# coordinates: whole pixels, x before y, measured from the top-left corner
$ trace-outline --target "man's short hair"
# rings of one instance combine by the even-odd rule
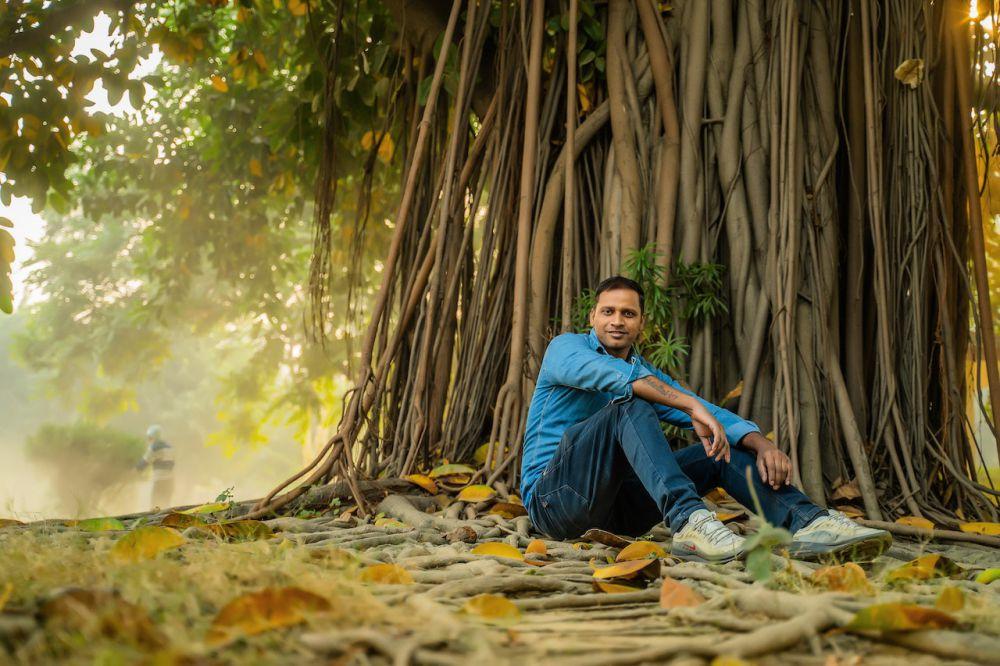
[[[644,292],[641,286],[635,281],[629,278],[619,275],[615,275],[604,280],[598,285],[594,293],[595,303],[601,294],[607,291],[619,289],[627,289],[635,292],[639,295],[640,310],[644,312]]]

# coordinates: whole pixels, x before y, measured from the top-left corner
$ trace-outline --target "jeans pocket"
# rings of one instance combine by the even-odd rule
[[[552,491],[543,494],[536,498],[533,503],[537,514],[536,524],[547,534],[558,539],[573,538],[579,536],[591,527],[590,513],[588,501],[569,485],[565,484]]]

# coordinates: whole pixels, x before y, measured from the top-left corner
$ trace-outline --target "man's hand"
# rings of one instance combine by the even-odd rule
[[[757,468],[762,480],[776,490],[785,485],[790,485],[792,478],[791,469],[791,462],[787,455],[781,451],[769,440],[755,432],[745,436],[741,442],[743,446],[755,451],[757,459]]]
[[[728,463],[730,459],[730,448],[724,428],[714,416],[710,414],[700,402],[695,401],[690,413],[694,431],[701,441],[705,449],[707,456],[717,461],[721,459]]]

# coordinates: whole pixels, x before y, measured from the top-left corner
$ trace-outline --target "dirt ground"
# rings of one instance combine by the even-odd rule
[[[378,503],[373,517],[358,520],[351,509],[239,523],[238,508],[205,506],[190,513],[166,513],[99,522],[48,521],[26,525],[8,521],[0,530],[0,663],[196,664],[263,663],[406,664],[640,664],[853,664],[1000,663],[1000,583],[975,582],[986,569],[1000,566],[1000,552],[985,546],[926,543],[898,539],[889,551],[861,568],[841,567],[816,574],[823,566],[771,555],[773,573],[767,581],[755,581],[741,561],[719,566],[685,563],[669,558],[669,534],[659,527],[635,546],[600,533],[576,542],[552,541],[532,531],[528,518],[507,504],[468,503],[456,510],[392,493]],[[736,517],[733,529],[752,532],[752,525]]]

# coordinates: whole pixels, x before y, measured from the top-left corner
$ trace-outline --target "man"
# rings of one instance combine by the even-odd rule
[[[137,470],[142,471],[148,466],[152,466],[152,482],[150,502],[151,508],[167,508],[170,504],[174,486],[173,470],[174,466],[173,451],[172,447],[162,439],[161,429],[159,425],[150,425],[146,433],[146,437],[148,445],[145,454],[136,466]]]
[[[642,331],[644,296],[639,283],[617,275],[598,285],[589,334],[564,334],[553,339],[546,350],[529,410],[523,448],[521,492],[531,519],[538,528],[556,538],[575,538],[592,527],[637,537],[662,520],[673,533],[671,553],[688,561],[725,562],[742,556],[744,539],[727,529],[705,505],[700,497],[719,485],[746,507],[754,508],[747,482],[747,467],[767,521],[793,532],[792,554],[797,557],[874,557],[892,543],[888,532],[860,527],[840,512],[819,508],[791,484],[791,461],[751,423],[696,396],[640,357],[632,347]],[[693,430],[702,443],[673,452],[661,429],[660,421]]]

